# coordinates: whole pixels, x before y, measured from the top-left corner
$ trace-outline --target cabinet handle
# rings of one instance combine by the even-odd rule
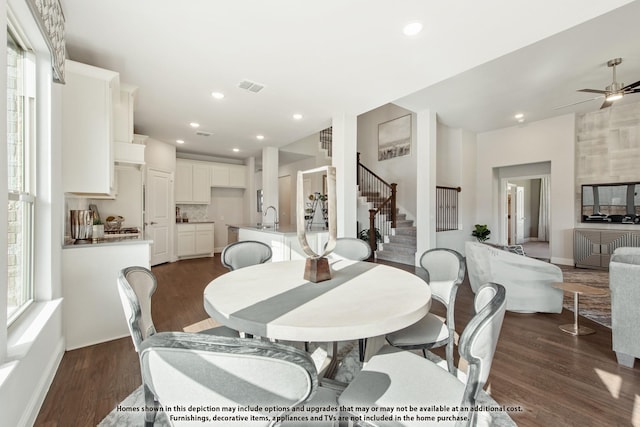
[[[158,224],[157,223],[152,221],[151,223],[150,221],[150,225]]]

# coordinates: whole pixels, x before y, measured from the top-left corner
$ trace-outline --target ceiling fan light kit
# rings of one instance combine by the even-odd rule
[[[583,89],[577,90],[581,92],[598,93],[604,96],[605,100],[600,109],[609,107],[616,101],[622,99],[624,95],[636,93],[640,92],[640,80],[634,83],[626,86],[622,83],[617,82],[616,70],[616,66],[622,64],[622,58],[613,58],[606,63],[608,67],[612,68],[613,78],[612,83],[603,90],[593,89]],[[580,102],[585,102],[600,98],[600,96],[592,99],[586,100]]]

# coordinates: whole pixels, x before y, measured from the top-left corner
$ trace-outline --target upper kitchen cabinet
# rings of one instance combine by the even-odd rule
[[[217,163],[211,163],[211,187],[223,187],[246,188],[246,166],[242,165],[237,165]]]
[[[175,189],[175,202],[178,204],[209,204],[211,199],[210,168],[209,163],[180,159],[176,159]]]
[[[112,196],[115,182],[114,161],[114,106],[120,102],[120,90],[119,73],[76,62],[66,60],[66,83],[63,87],[63,115],[62,125],[63,145],[62,149],[63,173],[63,188],[65,193],[73,193],[95,197],[103,196]]]

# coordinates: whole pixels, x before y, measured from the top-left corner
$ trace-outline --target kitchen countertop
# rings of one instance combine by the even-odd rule
[[[195,221],[179,222],[177,222],[175,223],[179,225],[184,224],[200,224],[211,223],[215,223],[215,221],[203,220],[199,220]]]
[[[98,239],[96,241],[92,240],[82,240],[66,239],[63,245],[63,249],[76,248],[80,248],[97,247],[119,245],[142,244],[153,244],[152,240],[145,239],[141,236],[133,236],[129,237],[122,237]]]
[[[268,228],[263,228],[254,224],[226,224],[227,227],[231,227],[274,234],[291,235],[297,235],[297,225],[287,225],[279,226],[274,229],[272,225]],[[326,232],[328,232],[328,229],[324,227],[313,227],[310,229],[306,229],[307,233],[312,234]],[[271,224],[264,224],[268,226]]]

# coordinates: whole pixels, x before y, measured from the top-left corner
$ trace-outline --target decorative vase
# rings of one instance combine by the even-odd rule
[[[92,239],[95,240],[104,238],[104,224],[94,224],[92,227]]]
[[[309,281],[315,283],[331,279],[331,274],[328,261],[326,257],[334,250],[336,244],[337,230],[336,189],[336,169],[332,166],[326,166],[305,171],[298,171],[297,178],[297,236],[303,250],[307,257],[304,274],[304,279]],[[303,178],[305,174],[314,174],[321,172],[326,172],[327,193],[326,205],[327,213],[326,222],[329,234],[329,238],[324,250],[321,254],[317,254],[309,245],[306,237],[307,225],[305,219],[305,211],[304,180]]]
[[[70,233],[72,238],[78,240],[86,240],[91,239],[92,228],[93,220],[93,212],[90,210],[70,210]]]

